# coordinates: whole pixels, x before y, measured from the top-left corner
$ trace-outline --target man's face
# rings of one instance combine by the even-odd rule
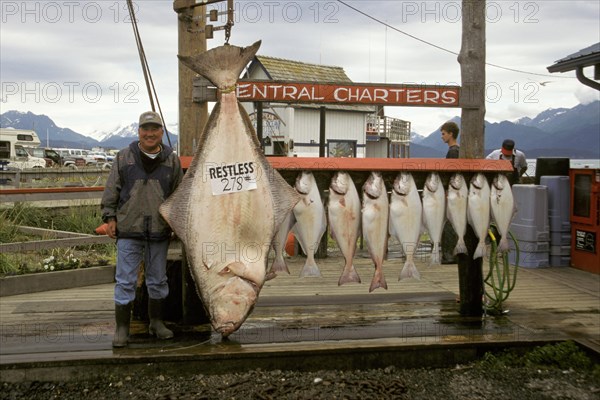
[[[450,133],[445,130],[441,130],[441,136],[444,143],[448,143],[448,141],[452,138],[452,134]]]
[[[143,150],[147,152],[152,153],[157,151],[162,140],[163,134],[163,130],[161,126],[156,124],[148,123],[150,124],[145,124],[139,127],[138,133],[139,135],[140,145]]]

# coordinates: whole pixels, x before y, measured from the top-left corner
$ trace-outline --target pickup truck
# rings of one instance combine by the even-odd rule
[[[32,147],[24,147],[30,155],[35,157],[44,158],[46,161],[46,167],[55,167],[53,166],[75,168],[79,166],[85,166],[87,161],[82,157],[68,156],[64,156],[60,154],[55,150],[50,148]]]

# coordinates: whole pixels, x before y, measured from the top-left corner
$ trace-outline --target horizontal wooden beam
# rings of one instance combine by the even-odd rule
[[[504,160],[464,159],[410,158],[329,158],[307,157],[266,157],[275,170],[281,170],[340,171],[403,171],[426,172],[432,171],[449,172],[512,172],[511,162]],[[192,157],[180,157],[183,168],[188,169],[191,163]]]
[[[107,236],[84,236],[82,237],[46,240],[0,244],[0,253],[17,253],[29,251],[38,251],[44,249],[51,249],[59,247],[71,247],[85,245],[103,244],[114,243],[115,240]]]

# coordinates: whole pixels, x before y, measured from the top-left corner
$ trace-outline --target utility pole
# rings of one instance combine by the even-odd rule
[[[461,68],[461,131],[460,158],[483,158],[484,148],[485,90],[485,0],[462,0],[462,44],[458,58]],[[472,228],[469,225],[465,237],[468,254],[462,254],[458,256],[458,267],[460,302],[460,312],[461,316],[480,318],[483,313],[483,261],[481,257],[473,259],[478,240]]]
[[[179,124],[178,155],[183,156],[192,156],[195,150],[193,144],[197,143],[207,121],[208,117],[208,104],[193,102],[192,98],[193,78],[197,75],[191,70],[179,62],[178,73],[179,81]],[[196,0],[174,0],[173,7],[178,15],[178,54],[182,56],[194,56],[206,52],[205,23],[205,6],[195,6]]]
[[[462,0],[462,44],[458,58],[461,68],[461,98],[460,102],[462,110],[461,117],[461,133],[460,158],[484,158],[484,130],[485,106],[485,72],[486,52],[485,43],[486,37],[485,20],[486,0]]]

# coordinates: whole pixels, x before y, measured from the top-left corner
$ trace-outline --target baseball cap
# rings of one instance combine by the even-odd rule
[[[139,118],[139,126],[144,126],[142,125],[153,123],[151,124],[156,124],[160,126],[164,126],[163,125],[160,115],[157,113],[152,111],[148,111],[143,113],[142,113]]]
[[[509,156],[513,155],[513,150],[515,145],[514,141],[510,139],[507,139],[503,141],[501,150],[504,155]]]

